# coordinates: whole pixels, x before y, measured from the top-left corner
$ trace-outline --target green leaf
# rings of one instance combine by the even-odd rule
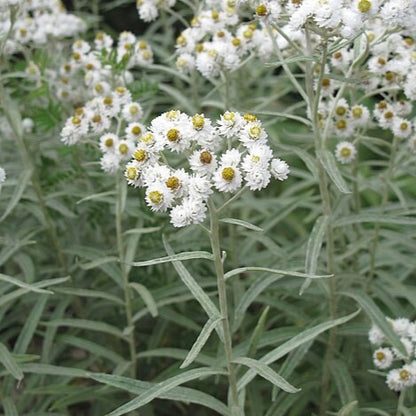
[[[250,358],[244,357],[240,357],[232,360],[235,363],[245,365],[258,374],[267,380],[281,389],[289,393],[295,393],[301,390],[293,386],[277,373],[264,363]]]
[[[150,314],[151,312],[152,317],[154,317],[158,316],[158,311],[156,303],[153,297],[148,289],[143,285],[138,283],[132,282],[128,284],[131,287],[138,293],[149,310]]]
[[[14,403],[13,404],[13,399],[10,397],[4,397],[1,404],[2,404],[5,414],[5,416],[19,416],[17,409]]]
[[[353,401],[349,403],[348,403],[341,408],[337,414],[337,416],[349,416],[353,414],[352,411],[354,410],[358,403],[358,401]]]
[[[327,173],[334,183],[340,192],[347,194],[351,193],[340,171],[339,170],[334,157],[332,153],[325,149],[321,149],[317,151],[317,156],[322,165]]]
[[[6,275],[0,273],[0,281],[3,281],[14,285],[23,288],[27,289],[27,291],[30,291],[38,293],[47,294],[53,294],[53,292],[48,290],[42,289],[39,288],[34,285],[31,285],[14,278],[10,276]]]
[[[90,195],[76,202],[76,204],[80,204],[88,201],[95,200],[107,202],[108,201],[110,201],[106,198],[110,196],[113,197],[115,197],[115,191],[105,191],[107,192],[98,193]],[[110,200],[113,201],[113,198]]]
[[[332,374],[332,378],[335,382],[339,395],[342,404],[346,406],[351,405],[351,403],[355,403],[348,412],[344,409],[344,415],[359,416],[359,410],[354,406],[358,403],[354,386],[354,383],[348,369],[347,364],[339,360],[331,360],[329,367]]]
[[[21,367],[24,373],[44,374],[49,375],[63,376],[72,378],[83,377],[83,378],[88,377],[89,372],[75,368],[71,368],[59,366],[50,365],[46,364],[22,364]]]
[[[211,253],[203,251],[195,251],[191,252],[184,252],[163,257],[146,261],[134,262],[130,265],[137,267],[141,267],[170,262],[182,261],[186,260],[195,259],[202,259],[213,260],[213,256]]]
[[[16,362],[12,355],[3,343],[0,343],[0,361],[9,373],[16,379],[20,381],[24,378],[23,372],[19,365]]]
[[[0,306],[2,306],[7,303],[29,292],[30,291],[26,288],[21,288],[1,297],[0,298]],[[59,284],[65,282],[69,279],[69,277],[66,277],[62,278],[50,279],[35,283],[35,284],[31,285],[32,287],[39,288],[47,287]]]
[[[90,298],[100,299],[104,299],[119,305],[124,306],[124,301],[116,296],[111,294],[107,292],[78,288],[66,287],[61,287],[56,289],[55,288],[55,292],[64,294]]]
[[[210,368],[199,368],[184,372],[157,384],[138,396],[138,397],[119,407],[106,416],[119,416],[135,410],[141,407],[176,387],[192,380],[213,375],[227,375],[226,371],[220,369]],[[90,377],[99,381],[94,376],[94,374],[90,374]]]
[[[119,261],[118,257],[114,256],[108,256],[106,257],[102,257],[87,263],[83,264],[79,263],[80,268],[84,270],[89,270],[100,266],[107,263],[112,263],[117,262]]]
[[[0,218],[0,223],[9,215],[20,200],[25,189],[30,181],[32,172],[29,170],[24,170],[22,174],[19,177],[17,186],[13,193],[13,195],[10,199],[5,211]]]
[[[29,314],[27,319],[14,346],[13,353],[16,354],[24,354],[26,351],[34,334],[48,299],[48,295],[41,295]]]
[[[374,214],[369,214],[365,213],[363,214],[354,215],[341,218],[335,221],[333,225],[335,227],[342,227],[346,225],[369,222],[372,223],[383,223],[391,225],[395,224],[400,225],[405,225],[416,226],[416,218],[412,217],[402,216],[394,216]]]
[[[266,306],[260,317],[251,337],[249,343],[247,350],[247,355],[251,355],[256,351],[257,347],[258,344],[262,334],[263,334],[267,317],[268,313],[270,309],[270,306]]]
[[[225,416],[230,416],[228,408],[221,402],[217,399],[207,394],[194,389],[183,387],[176,387],[168,391],[159,395],[157,399],[165,399],[184,402],[185,403],[193,403],[202,405],[215,411]],[[106,384],[119,389],[125,390],[131,393],[139,395],[143,394],[156,384],[119,376],[95,373],[89,378],[91,378],[101,383]]]
[[[306,253],[305,264],[305,272],[308,274],[314,275],[317,269],[318,261],[323,241],[328,225],[329,220],[329,216],[320,216],[316,221],[310,235],[308,240]],[[311,279],[307,279],[303,284],[300,290],[300,294],[301,296],[311,283]]]
[[[301,345],[315,338],[322,333],[331,328],[347,322],[357,316],[360,310],[359,310],[351,314],[350,315],[323,323],[308,329],[295,336],[291,339],[278,347],[274,349],[260,359],[259,361],[267,365],[271,364]],[[238,382],[238,390],[240,390],[248,384],[255,376],[256,372],[251,369],[245,373]]]
[[[57,319],[41,323],[46,326],[57,327],[64,326],[93,331],[103,332],[117,337],[125,340],[124,334],[116,327],[103,322],[88,320],[80,319],[64,318],[62,319]]]
[[[173,265],[180,277],[183,282],[188,288],[191,292],[195,299],[199,302],[201,306],[210,318],[215,319],[222,316],[216,306],[209,297],[185,268],[180,261],[173,261]],[[173,257],[175,255],[171,247],[165,238],[163,238],[163,241],[166,251],[169,255],[169,257]],[[221,330],[216,329],[221,334]]]
[[[263,229],[248,222],[242,220],[231,218],[223,218],[219,220],[221,222],[231,224],[238,225],[243,227],[254,231],[262,232],[264,231]]]
[[[210,318],[204,326],[199,335],[197,339],[191,348],[183,363],[181,364],[180,369],[185,368],[193,362],[196,358],[207,341],[211,333],[215,328],[218,323],[223,319],[219,317],[215,319]]]
[[[359,304],[376,326],[380,329],[395,348],[397,348],[405,357],[407,354],[405,348],[400,339],[386,319],[385,315],[383,314],[374,302],[367,294],[350,291],[345,291],[340,293],[352,298]]]
[[[290,276],[305,278],[328,278],[332,275],[314,275],[293,271],[282,270],[262,267],[242,267],[240,268],[234,269],[224,274],[224,278],[226,280],[236,275],[248,272],[265,272],[275,274]]]

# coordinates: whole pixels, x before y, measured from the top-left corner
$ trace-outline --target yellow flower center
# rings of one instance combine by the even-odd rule
[[[199,114],[197,114],[192,117],[192,123],[194,127],[198,130],[203,128],[205,123],[205,120],[203,116]]]
[[[95,123],[97,123],[101,122],[102,119],[100,115],[98,114],[97,114],[92,117],[92,121]]]
[[[380,351],[376,353],[376,359],[379,361],[381,361],[385,359],[385,354],[382,352]]]
[[[246,113],[245,115],[244,113],[244,117],[245,121],[249,122],[253,122],[257,120],[256,116],[248,113]]]
[[[203,151],[202,153],[201,151],[200,157],[199,159],[202,164],[210,164],[212,160],[212,154],[208,151]]]
[[[348,147],[343,147],[340,152],[340,155],[343,157],[350,157],[351,155],[351,149]]]
[[[150,60],[152,56],[151,52],[148,50],[144,50],[141,55],[142,55],[143,59],[148,60]]]
[[[140,135],[142,132],[142,130],[139,125],[138,127],[137,125],[135,126],[133,126],[131,130],[131,133],[136,136]]]
[[[337,59],[338,60],[342,58],[342,54],[341,52],[337,52],[333,54],[334,59]]]
[[[81,59],[81,57],[80,53],[76,52],[74,54],[73,52],[72,58],[77,61]]]
[[[224,120],[229,121],[233,121],[235,117],[235,114],[230,112],[225,112],[223,116]]]
[[[148,143],[153,141],[153,137],[152,133],[148,132],[150,133],[148,133],[140,138],[140,142],[141,141],[145,143]]]
[[[85,69],[89,71],[90,70],[94,69],[94,65],[92,63],[88,63],[85,65]]]
[[[347,126],[347,122],[344,120],[340,120],[336,123],[336,127],[341,130],[345,129]]]
[[[257,163],[260,161],[260,157],[256,155],[253,155],[251,158],[252,162]]]
[[[267,7],[263,4],[260,4],[256,9],[256,14],[259,16],[263,17],[267,15],[268,11]]]
[[[131,166],[127,168],[126,173],[126,177],[130,180],[135,180],[138,174],[138,172],[136,168],[132,166]]]
[[[257,126],[253,126],[249,128],[250,136],[257,138],[260,136],[261,132],[261,128]]]
[[[371,1],[367,0],[360,0],[358,4],[358,9],[363,13],[364,13],[368,12],[371,8],[372,4],[371,5]]]
[[[183,35],[179,35],[176,40],[176,43],[180,45],[185,45],[186,43],[186,39]]]
[[[138,162],[142,162],[146,160],[147,158],[147,154],[145,150],[143,149],[138,149],[134,152],[133,156]]]
[[[95,91],[99,93],[103,91],[104,90],[104,86],[103,88],[102,84],[96,84],[94,87]]]
[[[119,86],[115,88],[115,91],[120,95],[124,95],[126,92],[126,88],[122,87],[123,86]]]
[[[146,49],[147,49],[147,43],[145,41],[141,41],[137,43],[139,44],[138,45],[139,49],[143,50]]]
[[[241,42],[241,40],[240,39],[236,37],[237,38],[233,38],[232,43],[232,45],[236,47],[240,46]]]
[[[127,154],[128,150],[128,147],[126,143],[121,143],[119,146],[119,150],[120,154],[124,155]]]
[[[82,116],[84,113],[84,109],[83,107],[79,107],[75,109],[75,114],[79,116]]]
[[[81,119],[79,117],[75,116],[71,119],[72,124],[76,126],[80,124],[81,123]]]
[[[322,81],[321,85],[324,87],[329,87],[331,83],[331,80],[328,78],[323,78]]]
[[[352,113],[355,118],[360,118],[362,116],[363,112],[362,108],[360,107],[355,107],[352,109]]]
[[[247,29],[243,32],[243,36],[247,39],[251,39],[253,35],[253,31],[251,29]]]
[[[179,130],[175,129],[169,129],[166,135],[167,139],[171,142],[176,142],[179,140],[180,134]]]
[[[202,44],[200,43],[196,45],[195,49],[197,53],[198,53],[202,52],[204,48]]]
[[[98,32],[96,36],[96,40],[102,41],[104,38],[104,34],[102,32]]]
[[[161,203],[163,200],[163,194],[158,191],[153,191],[149,192],[149,195],[148,195],[151,202],[157,205]]]
[[[341,116],[345,115],[346,111],[347,111],[345,107],[343,106],[338,106],[336,109],[336,114],[340,116]]]
[[[138,113],[139,111],[137,106],[133,105],[129,107],[129,113],[132,115],[134,115]]]
[[[408,127],[408,123],[406,122],[402,122],[400,125],[400,130],[405,131]]]
[[[219,31],[217,34],[217,37],[221,38],[224,37],[225,33],[223,31]]]
[[[169,189],[174,190],[178,189],[180,185],[180,179],[174,176],[170,176],[166,181],[166,185]]]
[[[170,120],[173,120],[177,118],[179,114],[179,110],[172,110],[166,113],[166,118]]]
[[[386,119],[390,119],[393,118],[394,114],[390,111],[388,111],[384,114],[384,118]]]
[[[104,143],[106,147],[110,148],[111,147],[113,146],[114,142],[113,138],[107,138]]]
[[[409,372],[407,370],[403,369],[401,371],[400,369],[399,375],[401,380],[408,380],[410,376]]]
[[[219,13],[217,11],[213,11],[211,17],[212,15],[212,19],[214,20],[217,20],[219,17]]]
[[[235,176],[235,172],[233,168],[231,167],[227,167],[222,170],[222,177],[225,181],[230,182],[234,179]]]
[[[103,100],[103,104],[106,106],[111,106],[113,103],[113,99],[109,96],[105,97]]]

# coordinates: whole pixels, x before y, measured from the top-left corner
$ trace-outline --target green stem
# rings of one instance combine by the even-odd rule
[[[405,399],[405,395],[406,389],[403,389],[400,393],[400,394],[397,407],[396,416],[401,416],[399,415],[405,414],[401,412],[401,409],[404,405]]]
[[[122,189],[122,185],[125,183],[118,173],[116,179],[116,193],[117,197],[116,202],[116,211],[115,215],[116,227],[116,233],[118,254],[120,263],[120,269],[123,282],[124,296],[126,318],[128,333],[128,341],[131,361],[130,374],[131,378],[136,379],[137,371],[137,356],[136,352],[135,329],[133,318],[132,307],[129,283],[128,274],[126,267],[124,246],[123,242],[122,229],[123,196]]]
[[[228,373],[229,385],[231,396],[231,414],[242,414],[242,412],[239,408],[235,368],[232,362],[232,341],[228,313],[226,288],[223,265],[220,247],[219,222],[217,211],[212,200],[209,198],[208,203],[210,218],[210,236],[212,252],[214,257],[215,268],[217,279],[217,283],[219,299],[220,310],[222,318],[222,323],[224,335],[224,347]]]
[[[311,114],[313,129],[315,140],[315,148],[316,152],[325,148],[326,142],[326,130],[322,135],[319,123],[318,111],[321,93],[321,89],[325,66],[328,54],[328,49],[326,39],[322,39],[322,49],[321,70],[317,82],[317,87],[315,93],[313,86],[313,73],[310,62],[306,62],[306,88],[308,96],[308,101]],[[329,311],[331,319],[335,319],[337,311],[336,294],[336,288],[334,274],[335,270],[334,251],[335,246],[334,241],[333,229],[330,220],[326,230],[327,264],[327,273],[333,277],[328,278],[329,302]],[[330,372],[330,363],[333,358],[334,354],[336,339],[336,327],[330,328],[327,350],[325,356],[322,375],[321,387],[320,416],[325,416],[327,411],[329,398]],[[318,160],[318,168],[319,188],[322,201],[324,215],[331,217],[332,213],[331,200],[325,171],[323,166]],[[306,29],[307,50],[309,54],[313,53],[308,30]]]
[[[379,213],[380,215],[384,213],[388,201],[389,189],[389,181],[392,179],[395,160],[398,148],[399,140],[397,136],[394,136],[392,145],[391,150],[388,168],[384,178],[385,179]],[[375,265],[378,246],[379,236],[381,226],[380,223],[376,223],[374,230],[373,240],[370,252],[370,268],[368,277],[367,282],[367,293],[371,288],[372,282],[373,282],[376,269]]]

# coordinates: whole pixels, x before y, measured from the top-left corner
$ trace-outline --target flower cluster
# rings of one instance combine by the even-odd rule
[[[5,54],[12,54],[21,51],[25,46],[33,44],[45,46],[50,38],[57,39],[69,37],[73,37],[86,30],[86,25],[82,19],[70,13],[67,13],[62,3],[58,0],[22,0],[20,1],[6,2],[8,7],[0,7],[0,36],[3,36],[11,30],[11,34],[6,41],[4,48]]]
[[[233,193],[244,187],[254,190],[260,190],[268,185],[272,176],[279,180],[286,180],[290,171],[286,162],[273,157],[272,149],[267,145],[267,134],[259,120],[253,115],[227,111],[214,123],[202,114],[188,115],[176,109],[162,114],[151,121],[149,128],[138,137],[138,144],[133,151],[132,160],[126,165],[125,176],[130,185],[146,188],[146,202],[153,211],[170,212],[171,223],[176,227],[182,227],[194,223],[200,223],[206,218],[206,201],[214,190]],[[175,153],[184,155],[190,170],[170,166],[170,159],[176,160]]]
[[[85,101],[85,92],[89,98],[107,95],[114,86],[124,86],[133,81],[133,76],[129,70],[136,66],[144,67],[153,63],[153,52],[148,43],[140,39],[130,32],[125,31],[120,33],[116,47],[113,46],[114,42],[112,37],[102,32],[97,33],[92,45],[85,41],[80,39],[73,43],[71,57],[60,66],[58,73],[51,71],[49,78],[54,81],[57,96],[64,101],[76,102]]]
[[[112,173],[118,170],[131,156],[135,147],[138,138],[141,137],[145,130],[144,126],[138,121],[143,117],[143,112],[140,103],[132,101],[132,96],[128,89],[123,86],[119,86],[111,91],[107,91],[103,94],[87,102],[84,107],[78,107],[70,118],[68,118],[61,132],[61,141],[67,145],[73,145],[77,143],[81,140],[90,137],[99,137],[99,147],[103,154],[101,160],[102,169],[108,173]]]
[[[395,348],[383,346],[387,341],[382,331],[377,326],[373,325],[369,332],[369,340],[372,345],[378,347],[373,354],[373,361],[375,366],[379,369],[383,370],[390,369],[386,376],[386,383],[391,390],[400,391],[408,387],[416,385],[416,360],[414,360],[416,352],[416,321],[412,322],[405,318],[392,319],[386,318],[391,325],[394,331],[399,337],[406,351],[406,356]],[[391,369],[392,366],[395,362],[400,363],[400,367]]]
[[[6,179],[6,173],[3,167],[0,166],[0,186]]]
[[[159,10],[172,8],[175,4],[177,0],[137,0],[136,4],[138,13],[140,18],[141,19],[146,22],[150,22],[156,19],[159,15]]]

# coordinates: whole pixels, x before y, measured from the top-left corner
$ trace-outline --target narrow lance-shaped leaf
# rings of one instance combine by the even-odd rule
[[[193,403],[201,405],[213,410],[224,416],[231,416],[227,406],[217,399],[203,392],[190,388],[179,386],[159,395],[157,399],[164,399],[176,401],[180,401],[186,403]],[[137,395],[141,395],[157,384],[154,383],[146,382],[121,376],[106,374],[95,373],[89,377],[101,383],[123,390],[124,390]]]
[[[195,298],[200,304],[209,317],[215,319],[222,316],[216,306],[187,270],[180,261],[174,261],[173,264],[174,267],[183,282],[188,288],[192,294]],[[174,253],[171,247],[164,237],[163,239],[164,245],[167,252],[171,258],[174,254]],[[223,336],[222,328],[217,325],[216,331],[222,340]]]
[[[180,367],[181,369],[186,367],[193,362],[207,341],[211,333],[215,328],[217,324],[221,321],[221,317],[214,319],[210,318],[204,326],[201,331],[197,339],[183,362]]]
[[[139,267],[149,266],[159,264],[171,262],[188,260],[195,259],[202,259],[213,260],[213,257],[211,253],[202,251],[194,251],[192,252],[185,252],[171,255],[155,259],[144,261],[135,262],[131,263],[132,266]]]
[[[159,383],[134,399],[119,407],[106,416],[120,416],[133,411],[141,407],[150,402],[154,399],[180,385],[195,379],[212,375],[221,375],[219,374],[227,375],[226,371],[220,369],[206,368],[200,368],[196,369],[190,370]],[[93,374],[91,374],[91,375],[93,379]]]
[[[233,360],[234,364],[235,363],[244,365],[248,367],[253,371],[283,390],[289,393],[295,393],[301,390],[293,386],[277,373],[264,363],[260,361],[245,357],[241,357]]]
[[[303,278],[328,278],[332,275],[312,275],[300,272],[284,270],[268,268],[264,267],[242,267],[240,268],[234,269],[226,273],[225,273],[224,277],[226,280],[234,276],[247,272],[265,272],[273,274],[278,274],[282,275],[298,277]]]
[[[347,322],[357,316],[360,310],[344,317],[329,321],[308,329],[297,335],[288,341],[271,351],[260,359],[259,361],[267,365],[268,365],[276,361],[304,343],[309,341],[315,338],[322,333],[331,328]],[[255,376],[256,372],[250,369],[246,374],[244,374],[238,382],[238,389],[240,390],[246,386]]]
[[[334,183],[340,192],[347,194],[351,193],[341,173],[338,168],[334,157],[331,152],[325,149],[322,149],[316,152],[319,160],[327,173]]]
[[[158,315],[158,311],[156,303],[153,297],[148,289],[143,285],[135,282],[132,282],[128,284],[131,287],[138,293],[147,307],[152,317],[156,317]]]
[[[307,246],[305,264],[305,271],[307,274],[314,275],[316,272],[320,253],[323,241],[328,224],[329,216],[320,216],[316,221],[309,237]],[[300,290],[300,296],[308,288],[311,282],[309,277],[303,284]]]
[[[369,296],[363,293],[348,291],[340,293],[346,296],[353,298],[362,308],[373,322],[384,334],[394,347],[396,347],[404,356],[408,356],[406,350],[400,339],[386,319],[384,315],[380,310],[375,303]]]
[[[19,381],[23,379],[24,375],[22,370],[16,362],[12,355],[3,343],[0,343],[0,361],[6,369],[15,379],[19,380]]]
[[[254,231],[262,232],[265,231],[261,228],[248,222],[242,220],[231,218],[223,218],[219,220],[221,222],[231,224],[238,225],[251,230]]]

